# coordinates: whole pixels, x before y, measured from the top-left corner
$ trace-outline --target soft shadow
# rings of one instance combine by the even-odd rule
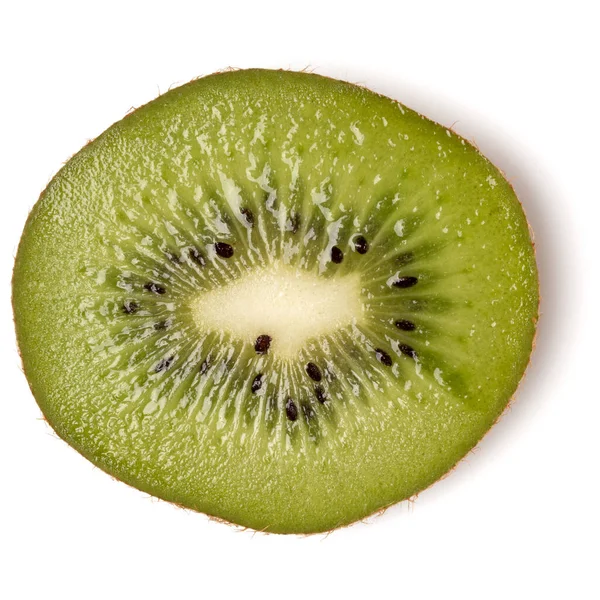
[[[540,282],[541,305],[535,349],[525,376],[512,402],[497,423],[470,454],[464,458],[448,476],[420,494],[415,501],[417,506],[430,502],[443,502],[443,496],[455,486],[463,486],[488,464],[491,456],[509,445],[511,438],[522,435],[543,405],[542,382],[560,372],[559,337],[564,336],[565,319],[560,307],[566,305],[566,293],[564,282],[568,280],[565,257],[570,255],[565,241],[568,236],[558,234],[564,226],[561,212],[565,210],[566,202],[550,172],[544,168],[543,157],[521,142],[508,136],[499,125],[484,118],[472,108],[403,81],[392,81],[383,75],[338,69],[315,69],[314,72],[351,81],[395,99],[457,133],[472,143],[505,174],[522,204],[534,235]],[[412,503],[403,502],[392,507],[374,521],[394,519],[411,509]]]

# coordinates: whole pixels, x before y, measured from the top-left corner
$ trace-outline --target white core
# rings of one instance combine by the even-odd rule
[[[361,320],[363,315],[363,307],[360,296],[360,284],[358,275],[329,279],[300,270],[281,267],[267,270],[252,271],[226,286],[202,293],[193,301],[192,310],[197,324],[204,331],[226,331],[239,339],[253,343],[259,335],[266,334],[272,337],[270,352],[290,359],[312,339]]]

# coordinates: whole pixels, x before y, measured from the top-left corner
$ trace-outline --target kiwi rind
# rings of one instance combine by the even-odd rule
[[[65,348],[54,340],[56,331],[62,329],[76,339],[79,328],[66,317],[77,312],[83,289],[93,295],[93,286],[79,276],[66,284],[64,272],[76,272],[68,257],[75,256],[78,275],[81,268],[81,248],[94,239],[86,239],[86,223],[74,213],[70,216],[75,235],[57,240],[53,228],[60,202],[87,179],[100,159],[110,160],[122,138],[139,136],[156,119],[170,117],[191,98],[212,93],[219,95],[247,90],[266,95],[273,89],[302,96],[340,94],[377,115],[381,110],[391,123],[393,110],[416,123],[421,117],[387,99],[343,83],[313,75],[254,70],[211,76],[176,89],[125,118],[76,155],[51,182],[28,219],[15,263],[13,298],[17,336],[26,376],[45,417],[58,434],[99,467],[138,488],[168,500],[252,528],[280,532],[310,532],[327,530],[356,520],[422,490],[450,469],[481,437],[496,420],[516,388],[530,356],[537,317],[537,271],[527,223],[512,189],[499,172],[464,140],[423,118],[424,127],[467,148],[469,170],[476,173],[481,181],[495,181],[491,217],[507,210],[514,230],[513,249],[497,229],[488,238],[497,243],[493,250],[495,259],[526,268],[528,277],[519,282],[524,288],[518,299],[526,303],[517,325],[511,327],[509,310],[519,303],[506,302],[506,322],[499,319],[495,326],[506,326],[512,339],[511,357],[502,346],[508,336],[491,336],[481,347],[499,355],[504,365],[494,373],[493,367],[485,378],[492,391],[487,397],[449,398],[444,410],[417,398],[409,407],[379,402],[376,393],[362,399],[375,414],[360,431],[350,417],[352,409],[342,402],[333,409],[340,420],[336,424],[355,444],[350,450],[345,442],[328,440],[327,451],[322,443],[311,457],[285,450],[284,457],[261,458],[264,469],[257,473],[248,466],[247,453],[235,445],[224,450],[219,439],[210,432],[202,438],[192,426],[182,428],[176,444],[180,456],[199,456],[192,443],[199,444],[228,477],[210,487],[196,471],[180,487],[174,486],[164,465],[157,468],[157,452],[173,441],[173,420],[142,425],[128,412],[107,415],[110,407],[88,398],[83,408],[68,397],[73,386],[70,370],[89,371],[89,347]],[[438,292],[434,289],[405,297],[399,315],[421,320],[420,326],[453,337],[450,320],[474,310],[472,298]],[[418,226],[408,246],[393,249],[400,270],[442,251],[444,244],[419,239]],[[106,431],[109,420],[122,418],[131,431],[142,426],[146,435],[144,448],[131,448],[131,440],[120,444],[109,435],[104,440],[96,433]],[[399,438],[412,443],[411,473],[400,469],[402,453],[390,442]],[[386,263],[392,256],[377,254],[378,243],[371,238],[365,259]],[[447,439],[438,431],[432,434],[430,423],[444,423],[451,415],[452,439]],[[335,476],[317,478],[329,462],[322,455],[328,452],[336,457]],[[176,174],[165,166],[160,176],[185,196]],[[434,444],[410,437],[408,423],[415,430],[428,431]],[[454,369],[457,390],[473,391],[460,381],[464,361]],[[153,266],[158,275],[167,276],[177,264]],[[164,281],[158,277],[148,294],[159,297]],[[308,223],[301,218],[290,230],[306,234]],[[278,408],[269,401],[265,424],[276,417]],[[352,252],[346,251],[341,269],[350,269]],[[430,278],[456,277],[456,273],[430,272]],[[160,311],[154,315],[157,323],[167,322],[169,314]],[[296,401],[297,422],[303,418],[302,402]],[[449,340],[450,354],[464,357]],[[432,352],[430,360],[439,365],[443,358]],[[357,464],[370,476],[356,477]],[[468,376],[476,377],[482,365],[476,365]],[[372,443],[379,444],[376,453],[366,451]],[[147,447],[154,448],[154,456],[146,456]],[[136,310],[135,319],[149,317]],[[115,308],[127,299],[116,299]],[[452,363],[443,369],[453,373]],[[427,273],[420,279],[425,288]],[[155,363],[170,360],[165,355]],[[78,197],[84,204],[91,199]],[[298,188],[309,184],[301,180]],[[413,458],[420,455],[422,464]]]

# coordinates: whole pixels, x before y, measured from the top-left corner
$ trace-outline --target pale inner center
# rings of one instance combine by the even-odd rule
[[[292,357],[312,339],[335,331],[352,323],[358,323],[363,317],[363,306],[360,293],[359,275],[350,275],[338,278],[328,279],[300,270],[280,267],[266,270],[252,271],[226,286],[202,293],[193,302],[192,311],[197,324],[202,331],[226,331],[237,338],[253,344],[259,335],[269,335],[272,339],[269,352],[288,358]]]

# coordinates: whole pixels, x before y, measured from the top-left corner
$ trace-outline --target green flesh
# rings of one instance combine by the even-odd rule
[[[393,101],[347,83],[302,73],[250,70],[214,75],[175,89],[126,117],[73,157],[48,186],[29,217],[18,251],[13,282],[13,299],[19,348],[34,396],[54,430],[92,462],[123,481],[159,497],[252,528],[277,532],[317,532],[344,525],[417,493],[439,478],[473,447],[499,416],[521,380],[531,352],[538,306],[537,272],[527,222],[514,192],[498,170],[461,138]],[[357,277],[362,318],[306,341],[293,355],[278,354],[276,344],[263,356],[254,352],[254,331],[243,337],[224,330],[205,330],[193,313],[204,294],[272,266],[310,273],[315,279]],[[235,251],[230,259],[214,255],[216,241],[229,243]],[[317,384],[305,372],[308,361],[318,365],[323,380]],[[370,246],[364,255],[354,250],[356,235],[363,235]],[[392,284],[399,277],[417,277],[417,284],[402,289]],[[344,251],[341,264],[330,261],[332,244]],[[399,319],[416,325],[410,332],[394,326]],[[262,372],[263,386],[253,394],[252,381]],[[289,398],[298,416],[290,420]]]

